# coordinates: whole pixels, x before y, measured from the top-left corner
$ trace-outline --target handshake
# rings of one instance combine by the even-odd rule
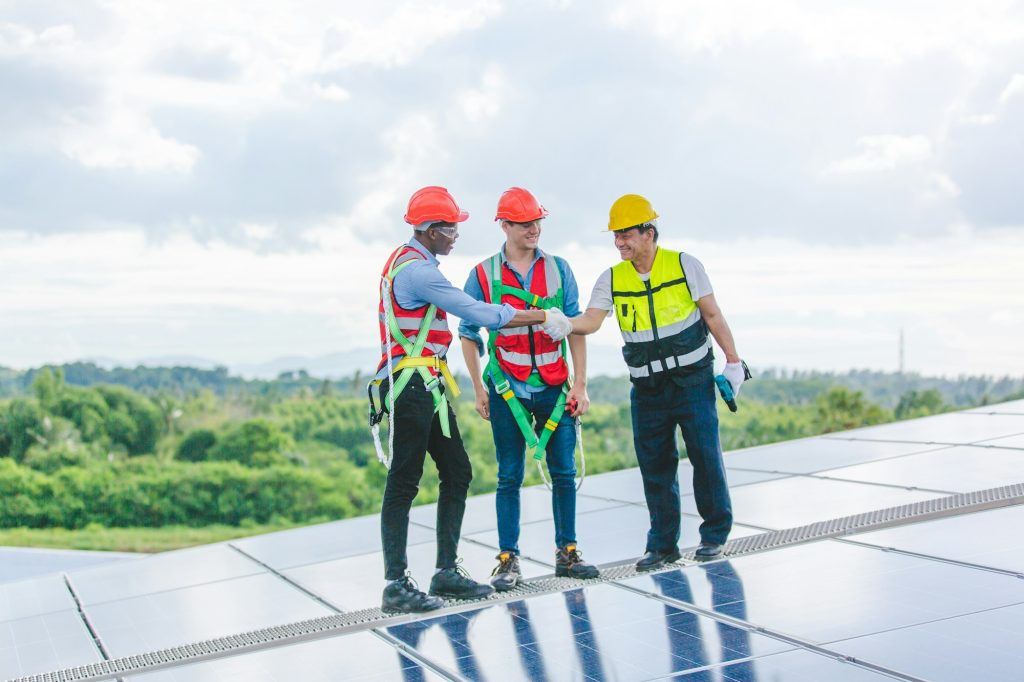
[[[541,328],[552,340],[556,342],[560,341],[573,332],[573,330],[571,322],[560,309],[556,308],[546,309],[546,318],[544,323]]]

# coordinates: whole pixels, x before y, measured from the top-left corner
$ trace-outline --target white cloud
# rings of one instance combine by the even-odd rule
[[[857,144],[861,151],[858,155],[830,163],[826,172],[837,173],[859,173],[891,170],[899,166],[914,164],[929,160],[933,157],[931,141],[925,136],[921,135],[908,136],[888,135],[858,137]]]
[[[484,70],[479,87],[467,90],[459,95],[458,100],[463,114],[471,124],[477,124],[494,117],[500,110],[506,84],[503,72],[497,64],[489,64]]]
[[[159,243],[148,242],[139,230],[124,229],[97,234],[39,237],[0,232],[0,248],[10,266],[0,272],[0,289],[19,293],[0,299],[0,319],[5,320],[5,363],[24,366],[88,355],[133,358],[141,353],[121,335],[125,326],[138,335],[148,354],[193,354],[223,361],[262,361],[280,355],[316,355],[344,348],[367,348],[376,344],[376,289],[381,265],[394,245],[388,237],[360,235],[333,219],[320,228],[335,235],[312,251],[256,253],[218,241],[202,244],[180,235]],[[1012,229],[980,240],[968,235],[856,247],[810,246],[789,240],[747,240],[741,243],[708,242],[673,236],[666,226],[662,239],[668,248],[685,248],[704,262],[742,353],[759,366],[841,369],[852,366],[893,368],[899,328],[907,331],[909,368],[932,373],[986,372],[1000,374],[1019,372],[1019,340],[1024,334],[1024,318],[1014,312],[1024,298],[1024,282],[1017,273],[1024,248]],[[589,242],[557,249],[574,267],[584,307],[599,272],[618,261],[610,244]],[[591,340],[597,356],[608,360],[593,373],[621,373],[615,359],[619,337],[613,321]],[[457,245],[455,253],[442,259],[442,271],[457,285],[486,253],[463,252]],[[55,345],[44,339],[57,328],[86,330]],[[971,328],[971,334],[939,333]],[[998,327],[998,335],[976,331]],[[79,355],[56,354],[62,347]]]
[[[1014,97],[1024,94],[1024,74],[1018,73],[1013,76],[1010,82],[1001,93],[998,100],[1000,104],[1005,104]]]
[[[392,11],[379,11],[389,6],[366,4],[359,13],[347,12],[344,18],[339,17],[329,22],[324,39],[324,55],[318,67],[322,70],[341,69],[361,64],[370,64],[391,67],[407,64],[432,45],[466,31],[478,28],[501,11],[501,4],[494,0],[477,0],[476,2],[450,3],[418,3],[400,4]]]
[[[195,146],[183,143],[163,135],[148,121],[129,110],[123,109],[104,114],[95,125],[72,121],[59,133],[60,147],[64,154],[87,167],[106,168],[130,168],[142,172],[164,172],[189,173],[200,156],[200,152]]]
[[[630,0],[615,4],[610,14],[611,24],[622,28],[648,31],[683,50],[717,52],[758,41],[773,40],[805,52],[817,59],[856,58],[895,62],[933,52],[954,52],[962,59],[974,62],[985,62],[993,46],[1018,44],[1024,37],[1024,16],[1019,6],[1004,0],[982,0],[968,4],[951,0],[944,2],[913,0],[897,3],[866,2],[856,3],[824,3],[813,0],[779,0],[769,3],[748,0],[726,3],[709,3],[698,0]]]
[[[351,93],[347,90],[337,85],[333,84],[323,85],[319,83],[314,83],[313,89],[317,96],[326,100],[338,102],[344,102],[351,99]]]

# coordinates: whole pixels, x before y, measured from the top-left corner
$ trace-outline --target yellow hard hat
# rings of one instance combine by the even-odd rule
[[[608,231],[617,231],[626,229],[652,221],[659,217],[650,202],[642,196],[634,194],[626,194],[615,201],[611,207],[609,215]]]

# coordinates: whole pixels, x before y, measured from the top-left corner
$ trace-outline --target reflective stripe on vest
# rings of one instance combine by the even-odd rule
[[[560,385],[568,379],[568,366],[561,352],[561,343],[553,341],[541,331],[540,325],[497,330],[494,339],[495,354],[502,371],[520,381],[527,381],[535,366],[542,381],[547,385]],[[558,295],[562,288],[561,274],[554,257],[538,250],[540,255],[531,278],[529,293],[534,295],[534,303],[530,304],[515,295],[503,294],[500,303],[508,303],[520,311],[530,307],[544,307],[542,300]],[[524,291],[517,277],[499,253],[476,266],[477,278],[482,288],[484,300],[489,303],[494,303],[491,281],[496,268],[500,267],[502,288]]]
[[[625,261],[611,268],[612,298],[618,323],[625,343],[623,353],[632,379],[644,379],[658,373],[680,369],[700,362],[708,356],[713,347],[699,309],[691,296],[680,260],[680,253],[658,247],[648,282],[641,280],[632,262]]]
[[[437,309],[429,327],[421,356],[426,357],[434,355],[445,356],[453,337],[447,322],[447,315],[445,311]],[[425,304],[415,309],[408,310],[400,306],[391,287],[391,304],[397,324],[404,331],[409,343],[415,345],[429,305]],[[407,244],[397,248],[388,259],[382,272],[382,277],[388,277],[389,273],[406,263],[416,260],[426,260],[425,256],[416,249]],[[387,352],[385,331],[386,317],[383,299],[378,304],[378,317],[381,352],[381,359],[377,371],[385,365]],[[393,341],[391,352],[392,358],[402,357],[405,352],[400,344]],[[436,375],[436,370],[431,368],[430,373]]]

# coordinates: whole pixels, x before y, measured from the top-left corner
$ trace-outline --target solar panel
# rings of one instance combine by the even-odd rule
[[[330,610],[285,582],[269,573],[96,604],[88,608],[88,614],[99,636],[113,656],[125,656],[177,645],[330,614]]]
[[[774,471],[797,474],[809,473],[900,456],[936,448],[926,444],[840,440],[836,437],[818,437],[763,446],[727,453],[725,462],[730,471],[730,483],[732,479],[732,470],[736,468],[761,471]]]
[[[959,561],[1024,574],[1024,534],[1012,530],[1024,527],[1024,506],[1014,506],[861,534],[850,536],[851,540],[949,560]]]
[[[75,611],[58,611],[0,623],[0,679],[4,679],[42,673],[60,668],[85,664],[101,660],[101,656],[83,622]]]
[[[221,581],[263,572],[262,567],[222,544],[159,554],[134,562],[74,572],[74,586],[84,604],[93,604]]]
[[[222,660],[184,666],[171,670],[131,676],[131,682],[221,682],[225,680],[244,680],[248,682],[344,682],[350,680],[385,682],[404,678],[431,681],[445,679],[400,653],[388,643],[368,632],[360,632],[340,637],[288,646]]]
[[[951,618],[947,618],[900,629],[837,642],[830,647],[845,654],[871,660],[893,669],[913,671],[919,677],[940,682],[961,682],[965,680],[1009,680],[1020,679],[1024,664],[1024,605],[1019,604]]]
[[[750,552],[707,564],[676,566],[655,574],[633,575],[631,564],[643,547],[649,519],[636,469],[587,477],[578,499],[577,535],[587,560],[602,564],[605,582],[551,581],[554,546],[550,492],[540,486],[524,490],[521,546],[525,574],[540,588],[497,601],[451,606],[439,614],[383,620],[375,610],[383,587],[378,518],[369,516],[69,573],[97,635],[113,658],[196,642],[159,656],[168,669],[146,672],[137,667],[107,675],[130,680],[411,680],[460,679],[805,681],[1014,679],[1021,669],[1024,545],[1012,531],[1024,522],[1024,493],[1019,486],[977,496],[966,514],[950,503],[919,505],[933,519],[919,524],[883,513],[888,528],[830,539],[764,530],[794,528],[854,515],[870,518],[876,510],[1024,481],[1024,400],[1017,403],[743,450],[727,456],[736,524],[733,537],[784,538],[779,542],[746,544]],[[101,660],[63,578],[53,576],[0,586],[0,677],[22,676]],[[460,551],[472,576],[485,579],[497,552],[493,494],[470,499]],[[413,509],[408,559],[415,578],[429,582],[435,558],[433,504]],[[284,629],[263,635],[233,636],[271,626],[307,623],[338,611],[344,626],[306,642]],[[692,494],[683,494],[683,545],[697,543],[697,523]],[[688,493],[691,468],[680,464],[681,490]],[[316,634],[315,626],[292,629]]]
[[[844,432],[842,437],[864,440],[910,441],[925,443],[938,443],[967,444],[1024,433],[1024,415],[960,413],[951,413],[863,428]]]
[[[958,446],[849,467],[829,470],[827,476],[843,479],[936,490],[948,492],[963,492],[998,487],[1008,481],[1024,481],[1024,451],[1018,452],[1006,449],[982,448],[967,446]]]
[[[375,551],[380,548],[380,524],[378,515],[362,517],[279,532],[237,540],[231,543],[275,569],[281,569],[311,564],[349,556],[355,556]],[[432,541],[435,536],[433,532],[413,525],[409,527],[408,541],[410,545]]]
[[[851,515],[875,509],[899,505],[942,496],[942,493],[906,490],[859,483],[804,477],[791,477],[735,488],[731,492],[733,511],[736,522],[776,529],[800,526],[827,519]],[[684,498],[684,510],[695,511],[695,504],[690,508],[692,498]]]

